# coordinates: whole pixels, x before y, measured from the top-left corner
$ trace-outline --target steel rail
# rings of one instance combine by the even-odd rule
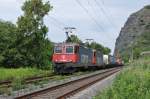
[[[15,97],[15,99],[41,99],[43,98],[39,98],[37,97],[48,96],[48,98],[53,99],[66,99],[66,97],[68,97],[88,87],[89,86],[90,86],[103,79],[121,70],[121,67],[116,67],[118,68],[115,68],[103,71],[103,72],[97,74],[91,75],[87,77],[85,77],[75,80],[62,84],[54,86],[40,90],[19,96]],[[52,96],[49,95],[53,94],[52,95]]]
[[[110,72],[102,77],[94,81],[83,86],[77,89],[67,93],[57,98],[58,99],[66,99],[66,98],[71,96],[81,91],[94,84],[100,81],[101,80],[102,80],[111,75],[119,71],[120,70],[115,70],[117,71]]]

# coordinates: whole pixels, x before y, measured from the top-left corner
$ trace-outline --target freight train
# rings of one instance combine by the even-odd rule
[[[116,57],[109,55],[104,55],[99,51],[86,47],[83,45],[75,43],[57,43],[59,44],[55,44],[54,51],[52,58],[53,66],[55,74],[56,73],[61,73],[59,74],[66,73],[72,73],[78,70],[85,69],[96,69],[109,67],[122,65],[121,60],[116,58]]]

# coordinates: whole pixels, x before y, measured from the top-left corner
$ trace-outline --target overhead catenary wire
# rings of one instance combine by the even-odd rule
[[[50,18],[59,24],[65,27],[66,25],[66,24],[53,17],[51,15]]]
[[[90,1],[91,0],[87,0],[88,5],[92,8],[91,9],[97,17],[101,17],[101,14],[95,10]],[[107,32],[108,35],[106,36],[111,39],[112,37],[111,38]],[[105,18],[107,19],[106,16]],[[103,19],[103,21],[104,21],[104,20]],[[109,23],[109,20],[108,21]]]
[[[55,25],[56,28],[62,31],[63,31],[63,30],[66,25],[64,23],[53,17],[50,17],[50,19],[53,24],[51,25]]]
[[[100,28],[98,29],[102,29],[100,30],[104,32],[105,30],[104,29],[96,20],[89,12],[81,3],[79,0],[76,0],[76,1],[81,7],[89,16],[94,23]]]
[[[97,12],[95,8],[94,10],[94,8],[90,1],[92,0],[87,0],[87,2],[91,9],[94,13],[96,16],[96,17],[100,17],[102,16],[98,13]]]
[[[96,0],[94,0],[95,2],[98,6],[102,12],[104,14],[111,25],[116,28],[116,24],[113,22],[112,21],[109,16],[103,8],[100,3]],[[100,0],[103,5],[104,5],[104,1],[102,1]]]
[[[50,21],[54,24],[51,25],[55,25],[55,27],[61,30],[63,30],[63,27],[59,25],[53,21]]]
[[[105,32],[105,30],[97,21],[90,13],[89,10],[84,7],[79,0],[75,0],[81,7],[89,16],[96,25],[104,32]],[[112,37],[109,37],[111,36],[106,34],[107,36],[107,38],[112,39]]]
[[[100,28],[97,29],[99,29],[103,32],[105,32],[105,30],[97,21],[91,14],[87,8],[83,6],[81,2],[78,0],[76,0],[76,1],[81,7],[89,16],[94,23]],[[62,22],[55,18],[51,16],[51,18],[50,16],[51,20],[56,24],[54,25],[58,27],[57,28],[63,31],[64,27],[66,27],[65,23]],[[110,40],[112,37],[111,38],[108,34],[107,36]],[[94,11],[94,13],[95,13],[95,12]]]
[[[94,8],[96,8],[94,4],[93,6],[90,1],[92,0],[88,0],[87,1],[87,2],[95,16],[99,18],[99,19],[103,17],[103,15],[99,12],[101,11],[98,11]],[[106,16],[105,18],[102,22],[102,24],[106,25],[103,23],[108,23],[109,25],[109,19],[108,22],[106,22],[107,20]],[[95,4],[95,3],[96,2],[92,3]],[[92,1],[92,2],[93,2],[94,1]],[[106,19],[106,20],[105,21],[105,19]]]

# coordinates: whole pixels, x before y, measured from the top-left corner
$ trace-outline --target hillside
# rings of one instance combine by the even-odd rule
[[[150,50],[150,4],[149,6],[145,6],[144,8],[137,12],[132,14],[128,19],[123,28],[122,27],[119,35],[116,41],[115,47],[115,51],[114,53],[115,55],[119,52],[122,57],[127,61],[130,57],[132,52],[134,53],[134,58],[140,57],[139,56],[142,51],[146,51]]]

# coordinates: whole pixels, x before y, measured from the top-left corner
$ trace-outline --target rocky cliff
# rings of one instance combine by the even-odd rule
[[[117,53],[120,53],[120,57],[121,55],[124,59],[128,60],[130,58],[132,50],[133,52],[135,48],[136,47],[140,47],[140,48],[144,47],[143,44],[139,44],[142,42],[147,43],[145,46],[150,46],[150,43],[148,45],[149,40],[150,41],[149,34],[150,36],[150,4],[149,6],[145,6],[144,8],[137,12],[132,14],[128,19],[124,26],[121,30],[119,35],[116,41],[115,47],[115,51],[114,54],[117,55]],[[148,35],[148,38],[146,38],[146,42],[144,42],[144,37],[141,36],[145,36],[147,37]],[[142,51],[144,51],[139,49],[138,54]],[[147,48],[146,50],[148,50]],[[141,46],[138,46],[139,45]]]

